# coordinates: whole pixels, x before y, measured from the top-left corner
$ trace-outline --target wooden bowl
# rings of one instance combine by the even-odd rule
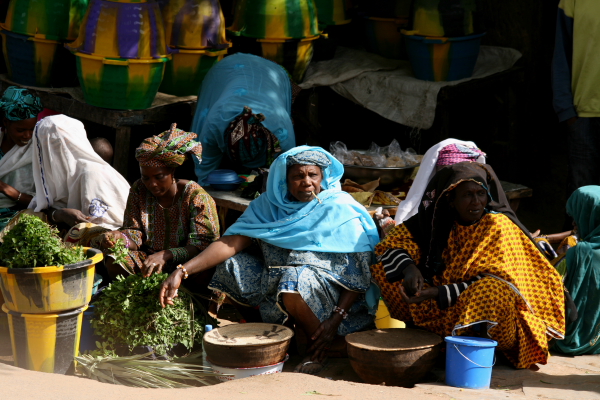
[[[419,382],[434,365],[442,343],[442,338],[438,335],[422,330],[399,328],[379,329],[350,334],[345,337],[348,345],[348,355],[352,366],[356,373],[367,383],[390,386],[412,387],[415,383]]]
[[[221,367],[238,368],[250,368],[267,366],[279,363],[285,359],[287,350],[294,334],[293,330],[282,325],[263,323],[247,323],[230,325],[215,329],[204,335],[203,342],[208,361]]]

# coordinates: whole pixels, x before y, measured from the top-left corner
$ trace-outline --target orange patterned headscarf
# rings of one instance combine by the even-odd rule
[[[141,166],[160,167],[177,167],[183,164],[185,160],[185,154],[189,154],[196,157],[200,164],[201,158],[202,147],[200,142],[194,141],[198,136],[194,133],[184,131],[176,128],[176,124],[172,124],[170,129],[157,136],[145,139],[136,150],[135,156]]]

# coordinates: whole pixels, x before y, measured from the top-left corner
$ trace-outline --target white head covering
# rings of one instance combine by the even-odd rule
[[[100,225],[109,229],[116,229],[121,227],[130,186],[123,176],[102,159],[93,149],[87,137],[83,124],[79,121],[63,115],[57,115],[43,118],[36,126],[32,140],[33,152],[33,174],[35,182],[36,194],[29,206],[37,212],[50,207],[57,208],[70,208],[77,209],[90,216],[90,222]]]
[[[35,189],[34,180],[32,172],[32,159],[33,149],[31,141],[24,146],[20,146],[14,145],[12,149],[5,154],[0,161],[0,180],[16,189],[20,192],[31,195],[35,195]],[[0,194],[0,208],[9,208],[15,206],[16,202],[3,194]],[[0,134],[0,144],[4,139],[6,134],[3,130]]]
[[[397,225],[401,224],[417,213],[419,205],[428,184],[436,172],[436,167],[439,152],[445,147],[452,144],[460,145],[471,148],[478,148],[474,142],[466,141],[462,141],[450,138],[440,142],[432,147],[426,152],[420,165],[419,170],[405,200],[398,206],[395,217],[395,221]],[[485,163],[485,156],[480,156],[477,160],[478,163]]]

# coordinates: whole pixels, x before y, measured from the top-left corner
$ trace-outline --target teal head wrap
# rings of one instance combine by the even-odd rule
[[[14,121],[18,121],[37,117],[37,116],[43,109],[40,99],[36,95],[32,94],[26,89],[21,88],[14,86],[10,86],[5,91],[0,100],[0,108],[3,112],[5,117],[9,120]]]

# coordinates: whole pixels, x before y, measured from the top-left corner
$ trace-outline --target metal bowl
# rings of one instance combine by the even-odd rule
[[[379,178],[380,180],[379,190],[388,190],[396,188],[409,179],[413,172],[420,164],[417,164],[406,167],[371,167],[351,165],[344,165],[344,173],[343,178],[346,178],[361,184],[367,183],[375,180]]]

